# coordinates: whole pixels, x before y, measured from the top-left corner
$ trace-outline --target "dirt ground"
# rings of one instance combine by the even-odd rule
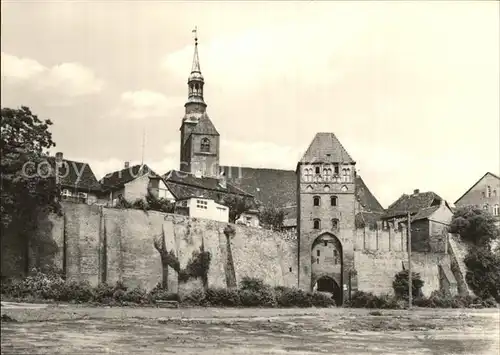
[[[411,311],[390,311],[382,310],[374,314],[365,309],[202,309],[110,308],[92,308],[68,305],[64,306],[46,306],[6,304],[2,304],[2,318],[6,315],[17,321],[2,321],[1,354],[222,354],[399,354],[499,354],[500,320],[499,309],[480,310],[432,309],[415,309]]]

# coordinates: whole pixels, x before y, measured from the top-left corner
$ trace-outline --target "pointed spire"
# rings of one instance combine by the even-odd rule
[[[192,32],[194,33],[195,47],[193,59],[191,74],[192,73],[194,72],[201,73],[200,65],[199,61],[198,48],[197,26],[195,26],[195,28]]]
[[[188,79],[188,90],[189,88],[188,100],[185,105],[187,112],[194,110],[198,111],[202,110],[203,112],[206,105],[203,98],[203,92],[204,80],[200,67],[198,51],[198,42],[197,27],[192,31],[194,34],[195,46],[192,67],[191,72]]]

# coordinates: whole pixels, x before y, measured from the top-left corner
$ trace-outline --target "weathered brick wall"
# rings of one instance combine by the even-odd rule
[[[355,252],[355,257],[354,258],[357,272],[358,290],[366,292],[372,292],[375,294],[393,294],[392,284],[395,274],[402,270],[402,262],[407,260],[407,252],[394,251],[390,252],[386,251],[364,250],[360,250]]]
[[[162,280],[162,267],[160,255],[154,246],[154,239],[164,235],[167,251],[172,250],[179,260],[181,268],[185,268],[195,251],[200,251],[201,246],[212,255],[208,276],[208,282],[210,287],[226,287],[227,242],[223,231],[228,224],[214,221],[149,211],[117,209],[68,203],[64,205],[65,222],[59,221],[57,227],[52,229],[54,238],[58,237],[59,255],[66,255],[66,275],[71,280],[88,280],[93,286],[104,281],[113,284],[120,280],[130,287],[140,286],[149,290]],[[245,276],[256,277],[271,285],[297,286],[297,241],[279,233],[245,226],[233,225],[235,233],[231,241],[232,255],[237,282]],[[168,286],[173,292],[186,287],[177,284],[175,271],[169,267]],[[63,235],[66,234],[66,249],[64,250]]]
[[[388,293],[393,294],[392,282],[396,273],[403,269],[403,261],[407,268],[408,262],[408,255],[406,245],[407,241],[406,230],[399,231],[391,228],[375,229],[364,228],[356,230],[356,236],[355,267],[358,273],[358,286],[359,290],[367,292],[372,292],[376,294]],[[440,278],[439,265],[451,269],[452,263],[452,259],[449,254],[441,253],[424,253],[416,251],[412,251],[412,271],[419,273],[424,281],[423,294],[429,296],[432,291],[440,289]],[[460,281],[452,280],[447,280],[451,283]],[[389,239],[391,242],[391,248],[389,251]]]

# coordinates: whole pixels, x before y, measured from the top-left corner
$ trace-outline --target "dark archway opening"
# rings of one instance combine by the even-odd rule
[[[319,292],[330,293],[335,302],[337,306],[341,306],[342,304],[342,291],[335,280],[334,281],[331,277],[325,276],[323,276],[317,280],[316,286],[316,291]]]

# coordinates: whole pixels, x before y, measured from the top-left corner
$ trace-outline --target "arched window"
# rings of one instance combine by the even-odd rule
[[[347,169],[342,169],[342,181],[345,182],[349,182],[350,180],[350,169],[349,169],[345,168]]]
[[[314,219],[313,222],[313,229],[320,229],[320,220],[318,219]]]
[[[491,187],[489,186],[487,186],[486,195],[486,197],[489,197],[487,198],[491,197]]]
[[[320,167],[316,167],[315,170],[315,172],[318,176],[320,173]]]
[[[308,168],[304,169],[304,177],[305,181],[310,182],[313,180],[312,169],[306,169]]]
[[[320,197],[318,196],[314,196],[313,199],[313,205],[316,206],[320,206]]]
[[[337,196],[332,196],[330,197],[331,205],[332,206],[337,206],[337,202],[338,202]]]
[[[334,218],[334,219],[331,220],[332,226],[332,230],[337,230],[338,228],[339,220]]]
[[[330,181],[331,177],[331,169],[327,169],[329,168],[323,170],[324,174],[324,177],[326,181]]]
[[[334,264],[339,264],[339,255],[337,250],[334,250],[333,252],[334,260]]]
[[[493,215],[495,216],[499,216],[500,213],[499,208],[499,204],[495,204],[493,208]]]
[[[210,140],[207,138],[203,138],[201,141],[201,146],[200,148],[201,152],[209,152],[210,150]]]

